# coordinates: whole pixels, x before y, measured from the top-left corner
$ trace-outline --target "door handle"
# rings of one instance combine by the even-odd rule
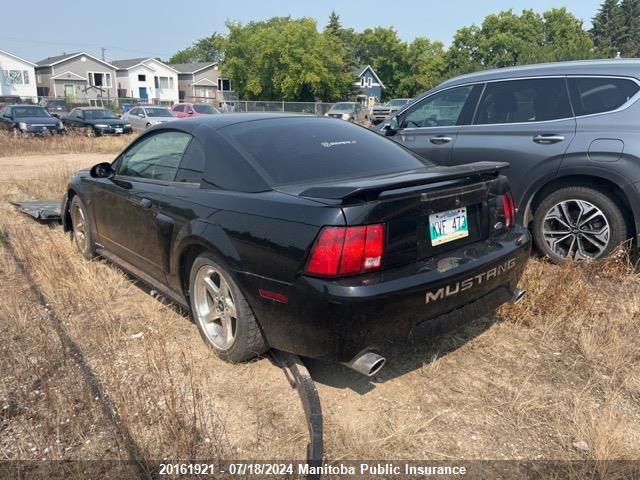
[[[430,138],[430,142],[437,145],[444,144],[448,143],[452,141],[452,138],[447,136],[438,136]]]
[[[146,198],[141,198],[139,202],[139,205],[144,208],[150,208],[152,205],[152,201]]]
[[[551,144],[561,142],[566,138],[562,135],[550,134],[540,134],[533,137],[532,139],[535,143],[544,144]]]

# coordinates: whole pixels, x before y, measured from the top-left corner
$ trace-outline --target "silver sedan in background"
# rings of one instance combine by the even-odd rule
[[[133,108],[121,116],[122,120],[130,123],[134,130],[143,130],[151,126],[169,121],[175,118],[167,108],[156,106],[139,106]]]

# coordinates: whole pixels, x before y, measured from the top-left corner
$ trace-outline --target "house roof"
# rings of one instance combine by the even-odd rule
[[[16,59],[29,64],[35,67],[36,65],[35,63],[31,62],[20,57],[4,50],[1,50],[0,48],[0,53],[2,53],[12,57]]]
[[[386,88],[383,83],[378,76],[373,68],[369,65],[366,66],[360,69],[360,73],[357,75],[359,78],[369,69],[374,77],[382,88]]]
[[[37,62],[36,65],[38,67],[46,67],[53,66],[64,61],[83,55],[103,64],[111,68],[115,68],[112,64],[97,58],[85,52],[75,52],[73,53],[60,55],[46,58]]]
[[[111,64],[116,67],[117,70],[127,70],[139,65],[145,65],[145,62],[154,61],[161,64],[177,73],[180,73],[174,66],[167,64],[156,59],[151,57],[147,57],[141,58],[119,60],[115,60],[111,61]]]
[[[180,73],[187,74],[191,74],[196,73],[212,66],[217,65],[216,62],[197,62],[193,63],[173,64],[167,65],[176,70]]]

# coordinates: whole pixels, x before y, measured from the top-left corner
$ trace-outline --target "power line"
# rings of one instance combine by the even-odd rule
[[[111,50],[149,55],[151,57],[167,57],[172,55],[173,53],[164,52],[160,54],[160,52],[153,52],[137,50],[114,46],[108,46],[104,47],[99,45],[84,44],[85,47],[90,48],[101,49],[103,48]],[[10,37],[0,37],[0,41],[15,41],[23,43],[28,43],[42,45],[50,45],[69,46],[78,47],[79,44],[66,42],[59,42],[43,41]],[[79,50],[83,50],[81,47]]]

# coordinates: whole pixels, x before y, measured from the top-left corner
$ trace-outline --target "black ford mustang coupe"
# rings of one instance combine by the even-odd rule
[[[270,347],[306,356],[342,362],[366,375],[381,369],[388,351],[486,314],[507,300],[516,301],[525,293],[516,287],[530,253],[530,236],[525,229],[514,224],[515,210],[506,179],[499,171],[507,165],[486,162],[453,167],[436,167],[392,141],[364,128],[329,118],[278,114],[228,114],[175,121],[152,127],[128,146],[112,163],[102,163],[72,176],[62,205],[64,229],[72,234],[78,249],[86,259],[98,254],[114,262],[190,310],[204,340],[227,361],[242,361],[260,354]]]

